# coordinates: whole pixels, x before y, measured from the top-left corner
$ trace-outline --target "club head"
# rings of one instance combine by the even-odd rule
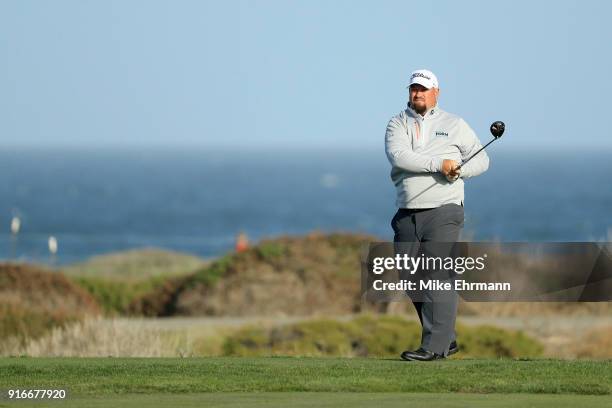
[[[500,121],[496,121],[491,124],[490,129],[491,132],[495,139],[496,139],[502,136],[504,132],[505,128],[505,126],[504,122]]]

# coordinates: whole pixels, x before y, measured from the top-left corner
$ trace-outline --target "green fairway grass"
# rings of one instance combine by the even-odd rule
[[[423,363],[390,359],[356,358],[310,358],[288,357],[254,358],[221,357],[216,358],[0,358],[0,389],[17,388],[66,388],[70,396],[98,396],[120,394],[235,392],[369,392],[468,393],[510,393],[612,395],[612,361],[516,360],[451,360]]]
[[[393,393],[358,393],[298,392],[288,393],[284,392],[274,393],[266,392],[262,393],[222,393],[159,395],[126,394],[122,395],[108,395],[100,397],[78,397],[59,402],[55,401],[17,403],[0,401],[0,407],[89,407],[93,408],[104,407],[124,407],[128,408],[147,407],[155,408],[160,407],[213,407],[236,408],[286,407],[299,408],[311,407],[326,408],[360,408],[387,407],[394,408],[417,407],[456,408],[460,407],[481,408],[524,407],[537,408],[553,407],[558,408],[573,408],[580,406],[591,408],[610,407],[612,402],[610,396],[533,394],[479,394]]]

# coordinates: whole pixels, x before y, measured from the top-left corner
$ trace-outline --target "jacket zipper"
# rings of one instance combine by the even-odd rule
[[[426,134],[425,118],[423,116],[421,119],[421,131],[423,138],[423,146],[428,142],[426,139],[427,132]]]

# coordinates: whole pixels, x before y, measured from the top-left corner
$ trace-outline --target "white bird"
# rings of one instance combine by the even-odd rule
[[[57,240],[54,236],[50,236],[48,240],[48,247],[51,254],[54,255],[57,253],[58,248],[58,244]]]
[[[15,216],[14,216],[11,221],[11,227],[10,225],[11,231],[11,232],[13,235],[17,235],[19,232],[21,223],[19,217]]]

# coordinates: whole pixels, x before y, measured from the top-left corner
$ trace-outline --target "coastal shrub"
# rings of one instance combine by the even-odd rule
[[[198,270],[187,280],[187,287],[192,287],[198,284],[202,284],[206,286],[212,285],[224,276],[232,265],[234,260],[232,255],[225,255],[209,265]]]
[[[11,337],[21,340],[39,337],[52,328],[63,326],[67,323],[81,319],[87,315],[97,315],[100,309],[93,297],[80,287],[72,282],[61,273],[44,269],[33,265],[6,263],[0,263],[0,341]]]
[[[272,241],[264,241],[254,249],[261,260],[268,261],[284,256],[287,252],[287,248],[284,244]]]
[[[171,278],[161,277],[162,276],[140,279],[141,280],[112,278],[88,276],[73,277],[74,282],[89,292],[95,299],[107,315],[122,315],[130,312],[130,305],[137,299],[155,290],[164,286]]]
[[[15,338],[18,342],[23,343],[28,339],[34,339],[39,338],[52,329],[58,327],[64,327],[68,324],[78,320],[80,317],[73,313],[69,313],[65,310],[47,310],[40,308],[36,308],[25,305],[19,302],[9,301],[2,301],[0,304],[0,341],[11,338]]]
[[[286,355],[368,357],[396,357],[404,350],[417,348],[420,343],[421,330],[418,322],[407,320],[398,316],[385,316],[363,315],[347,321],[324,319],[306,321],[269,328],[253,326],[245,327],[227,336],[223,346],[224,355],[237,356]],[[461,350],[461,357],[536,357],[542,354],[543,348],[540,343],[521,332],[486,326],[458,326],[458,333]]]

